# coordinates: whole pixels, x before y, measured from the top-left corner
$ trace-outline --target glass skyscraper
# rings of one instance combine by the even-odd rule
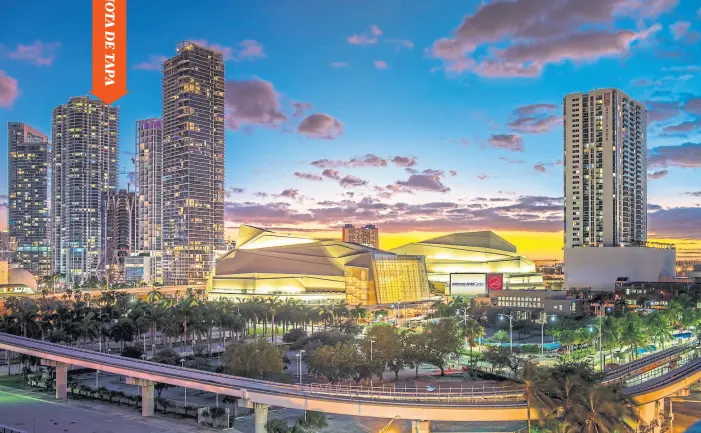
[[[52,196],[52,245],[54,249],[54,270],[65,275],[68,284],[79,284],[93,277],[100,279],[104,277],[106,262],[106,211],[108,199],[117,189],[118,167],[119,109],[84,96],[70,98],[69,102],[53,109]]]
[[[49,174],[50,148],[47,136],[22,122],[8,122],[8,148],[9,152],[8,163],[8,223],[9,235],[15,245],[14,261],[37,277],[50,275],[52,270],[50,241],[49,240]]]
[[[222,53],[186,41],[177,44],[177,54],[163,64],[163,222],[164,280],[171,284],[200,284],[205,282],[214,265],[215,251],[224,248],[224,97],[225,84]]]

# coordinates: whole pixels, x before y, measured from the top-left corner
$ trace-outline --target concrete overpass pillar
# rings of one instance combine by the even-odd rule
[[[411,433],[431,433],[431,428],[430,421],[414,420],[412,420],[411,425]]]
[[[254,402],[246,398],[241,398],[237,400],[238,406],[250,409],[254,409],[254,413],[255,433],[266,433],[266,426],[268,419],[268,412],[269,406],[265,404],[261,403]]]
[[[130,377],[126,377],[126,383],[132,385],[138,385],[141,387],[142,397],[142,416],[146,417],[150,417],[154,415],[154,382],[149,380]]]
[[[269,406],[261,403],[254,403],[253,407],[255,412],[254,414],[255,422],[255,433],[266,433],[266,426],[268,418],[268,412]]]
[[[654,401],[638,406],[638,413],[641,423],[645,423],[647,425],[652,425],[655,421],[659,419],[660,415],[660,405],[658,401]],[[659,433],[661,429],[659,425],[654,429],[654,433]]]
[[[55,368],[56,390],[56,399],[61,399],[63,400],[67,398],[67,373],[69,365],[64,363],[45,359],[41,359],[41,365],[53,367]]]

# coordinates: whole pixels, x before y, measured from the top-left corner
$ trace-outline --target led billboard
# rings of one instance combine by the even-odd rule
[[[487,296],[486,273],[454,273],[450,275],[450,295],[455,296],[475,297],[478,296]]]

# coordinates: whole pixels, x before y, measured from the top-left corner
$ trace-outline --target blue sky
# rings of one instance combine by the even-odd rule
[[[651,159],[649,193],[652,237],[689,241],[689,255],[699,254],[701,207],[701,122],[701,4],[693,0],[618,0],[416,1],[382,0],[150,1],[128,1],[128,94],[116,103],[121,109],[120,151],[122,167],[128,170],[136,119],[161,116],[160,58],[173,56],[178,40],[198,41],[224,51],[226,59],[228,126],[226,144],[227,226],[233,227],[242,222],[289,228],[335,230],[342,222],[376,222],[385,233],[424,232],[488,229],[506,232],[556,233],[561,230],[562,158],[561,100],[565,93],[614,86],[649,104],[652,121],[647,129]],[[88,1],[53,2],[5,0],[0,21],[0,167],[7,167],[6,122],[23,121],[50,135],[51,109],[72,96],[87,94],[91,87],[91,9]],[[0,176],[0,196],[7,193],[7,176]],[[296,116],[294,103],[303,108]]]

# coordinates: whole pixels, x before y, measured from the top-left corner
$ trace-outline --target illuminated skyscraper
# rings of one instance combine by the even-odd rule
[[[53,109],[52,198],[52,245],[54,249],[54,271],[64,274],[69,284],[74,283],[78,284],[92,277],[103,278],[106,264],[106,213],[108,197],[116,191],[118,176],[118,149],[119,109],[86,97],[71,97],[68,102]]]
[[[9,151],[8,166],[8,227],[9,235],[15,246],[14,261],[37,277],[50,275],[52,270],[50,241],[49,240],[49,186],[48,179],[50,155],[50,148],[47,136],[26,124],[18,122],[8,122],[8,147]]]
[[[224,248],[224,66],[222,53],[186,41],[178,44],[176,56],[166,61],[163,66],[163,221],[164,281],[173,284],[204,283],[214,266],[215,250]]]
[[[151,258],[148,262],[151,268],[149,275],[156,282],[162,282],[163,278],[162,265],[162,215],[163,193],[162,120],[157,118],[136,121],[136,172],[138,236],[136,249],[142,254],[146,254]]]
[[[647,241],[647,225],[646,108],[618,89],[599,89],[586,93],[575,93],[566,95],[563,104],[564,114],[565,248],[584,246],[621,246]]]
[[[137,214],[136,193],[128,191],[124,189],[120,189],[109,196],[107,204],[107,222],[106,227],[107,231],[106,252],[106,264],[110,272],[110,281],[117,282],[124,282],[124,263],[125,259],[130,253],[135,252],[138,238],[137,227]]]
[[[367,225],[363,227],[355,227],[351,224],[347,224],[343,227],[342,236],[342,240],[345,242],[349,242],[371,247],[374,248],[378,248],[379,244],[378,229],[373,225]]]

